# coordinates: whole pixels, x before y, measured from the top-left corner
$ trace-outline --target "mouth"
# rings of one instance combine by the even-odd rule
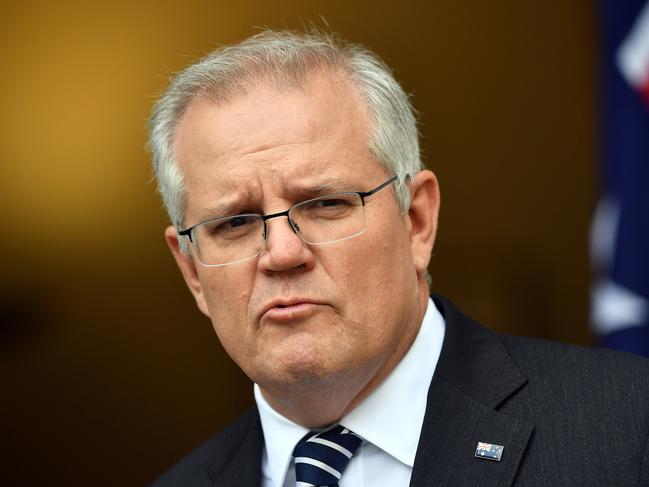
[[[286,298],[272,301],[265,306],[261,314],[261,320],[269,320],[277,322],[288,322],[306,318],[316,312],[325,304],[311,299],[303,298]]]

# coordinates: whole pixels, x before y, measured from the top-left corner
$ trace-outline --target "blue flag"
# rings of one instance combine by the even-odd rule
[[[649,0],[600,0],[601,87],[603,102],[601,106],[601,145],[600,198],[592,226],[591,245],[596,277],[592,292],[592,323],[602,345],[649,356]]]

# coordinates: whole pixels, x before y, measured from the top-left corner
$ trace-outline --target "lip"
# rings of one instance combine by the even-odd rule
[[[278,298],[265,305],[261,313],[260,319],[269,319],[275,321],[291,321],[305,317],[314,312],[319,307],[325,303],[309,298],[293,297],[287,298]]]

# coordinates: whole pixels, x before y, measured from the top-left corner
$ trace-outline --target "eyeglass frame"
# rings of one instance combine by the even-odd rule
[[[362,207],[365,207],[365,198],[373,195],[397,180],[398,176],[394,175],[374,188],[368,191],[345,191],[308,199],[294,204],[286,210],[266,215],[254,213],[239,214],[222,217],[212,218],[199,222],[185,229],[181,230],[178,224],[178,236],[185,236],[189,238],[190,243],[195,244],[192,233],[194,229],[200,225],[219,220],[225,220],[241,216],[256,216],[260,217],[263,223],[263,229],[262,238],[266,242],[268,233],[267,220],[283,216],[287,218],[289,225],[292,230],[301,240],[310,245],[317,245],[320,243],[315,243],[309,242],[304,238],[299,229],[295,227],[296,223],[291,220],[289,213],[297,206],[313,201],[333,196],[344,194],[350,195],[353,194],[360,196]],[[222,264],[206,264],[201,261],[201,265],[212,267],[225,266],[248,260],[259,254],[255,254],[240,260]],[[322,242],[321,244],[333,243],[351,238],[360,234],[360,233],[328,242]]]

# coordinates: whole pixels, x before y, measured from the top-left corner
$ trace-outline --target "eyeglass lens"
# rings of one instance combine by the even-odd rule
[[[293,206],[288,213],[292,228],[306,243],[316,245],[336,242],[358,235],[364,230],[365,222],[363,200],[357,193],[340,193],[306,201]],[[264,245],[264,234],[269,231],[265,226],[264,217],[256,214],[245,214],[206,222],[196,226],[193,235],[200,260],[204,265],[224,265],[252,258],[260,252]]]

